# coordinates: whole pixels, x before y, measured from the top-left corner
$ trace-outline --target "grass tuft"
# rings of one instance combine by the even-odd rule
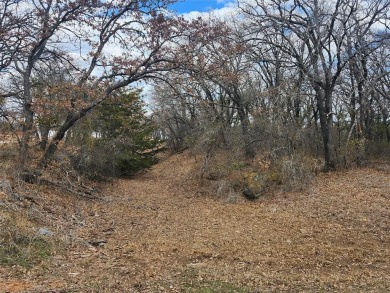
[[[0,219],[0,265],[7,266],[17,266],[30,269],[46,260],[51,256],[58,245],[54,239],[48,238],[42,236],[36,235],[32,224],[25,218],[22,215],[15,212],[4,213]]]

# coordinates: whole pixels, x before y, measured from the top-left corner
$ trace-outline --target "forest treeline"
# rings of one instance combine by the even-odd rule
[[[159,123],[163,125],[170,144],[176,149],[194,140],[198,143],[203,136],[206,144],[214,140],[227,147],[240,146],[248,157],[253,157],[259,152],[267,151],[290,156],[299,151],[317,157],[323,157],[326,170],[333,170],[337,165],[362,164],[367,154],[378,154],[387,151],[390,142],[389,121],[389,54],[388,1],[334,1],[327,3],[319,1],[239,1],[238,14],[227,23],[210,18],[214,26],[219,25],[216,31],[203,34],[201,40],[187,39],[188,51],[185,55],[193,54],[190,66],[183,70],[167,73],[168,83],[158,83],[154,96],[157,102],[156,111]]]
[[[20,166],[32,165],[42,169],[67,154],[73,168],[88,174],[102,173],[127,174],[148,166],[153,162],[154,149],[163,142],[174,151],[190,148],[204,157],[204,168],[223,151],[228,155],[231,170],[255,160],[276,166],[283,171],[290,167],[299,173],[309,163],[309,169],[330,171],[342,166],[361,165],[370,157],[389,158],[390,135],[389,120],[390,53],[389,16],[390,0],[335,0],[331,1],[303,0],[239,0],[225,17],[210,13],[202,18],[188,20],[167,10],[170,0],[157,1],[147,0],[140,1],[2,0],[0,4],[0,74],[1,78],[0,109],[2,132],[12,133],[18,142]],[[134,89],[141,81],[151,87],[146,111],[142,104],[140,92]]]

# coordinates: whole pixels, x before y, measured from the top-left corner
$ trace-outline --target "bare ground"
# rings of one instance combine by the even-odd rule
[[[182,154],[164,159],[151,170],[132,179],[123,179],[108,187],[103,200],[89,200],[55,199],[50,205],[68,205],[61,214],[52,217],[69,222],[58,229],[68,237],[69,247],[55,255],[50,262],[41,265],[39,270],[14,273],[12,269],[0,267],[0,292],[390,292],[390,171],[386,165],[319,175],[305,193],[287,193],[277,192],[253,202],[242,199],[232,204],[224,197],[218,197],[206,194],[195,178],[196,164],[193,157]],[[91,246],[88,242],[103,242],[101,247]],[[71,205],[73,214],[67,213]]]

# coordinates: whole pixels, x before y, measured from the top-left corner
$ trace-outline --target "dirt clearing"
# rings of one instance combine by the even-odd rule
[[[70,230],[73,243],[68,249],[54,257],[38,271],[17,275],[4,268],[0,270],[4,292],[84,292],[388,292],[390,288],[390,172],[385,168],[366,168],[319,175],[305,193],[277,193],[252,202],[243,199],[233,204],[223,198],[218,198],[205,194],[194,178],[195,158],[182,154],[164,159],[151,170],[133,179],[120,180],[106,190],[104,200],[83,201],[79,206],[79,224]]]

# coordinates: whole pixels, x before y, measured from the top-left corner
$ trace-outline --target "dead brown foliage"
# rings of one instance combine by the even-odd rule
[[[198,184],[197,173],[199,166],[187,153],[165,158],[150,171],[142,174],[132,180],[119,180],[106,188],[104,200],[76,200],[71,197],[45,195],[50,201],[51,212],[46,213],[54,223],[62,223],[70,243],[64,253],[56,255],[47,265],[45,271],[36,270],[24,275],[16,274],[6,268],[0,268],[0,284],[7,284],[9,292],[44,292],[50,290],[59,292],[388,292],[390,285],[389,265],[390,260],[390,171],[388,167],[365,168],[319,175],[304,193],[280,193],[252,202],[241,199],[233,204],[209,193],[205,187]],[[90,244],[94,241],[107,241],[95,246]]]

